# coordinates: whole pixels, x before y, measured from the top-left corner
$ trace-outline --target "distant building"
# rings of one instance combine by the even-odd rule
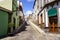
[[[29,14],[29,19],[32,19],[32,14]]]

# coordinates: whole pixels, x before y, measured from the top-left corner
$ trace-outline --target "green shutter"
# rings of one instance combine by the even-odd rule
[[[48,15],[49,17],[57,15],[57,9],[55,8],[53,8],[48,11]]]
[[[8,13],[4,11],[0,10],[0,36],[3,35],[7,34],[8,26]]]

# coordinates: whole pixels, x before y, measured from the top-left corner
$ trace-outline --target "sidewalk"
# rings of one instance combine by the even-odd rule
[[[50,39],[49,40],[51,39],[52,40],[60,40],[60,34],[57,34],[47,33],[38,26],[34,24],[30,19],[29,21],[30,25],[36,30],[43,35],[46,35],[44,36],[48,39],[46,40]]]

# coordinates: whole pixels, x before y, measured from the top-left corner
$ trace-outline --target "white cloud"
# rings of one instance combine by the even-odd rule
[[[0,0],[1,3],[3,0]]]
[[[30,10],[26,11],[25,15],[28,16],[28,15],[33,13],[31,12],[33,11]]]
[[[33,0],[26,0],[29,2],[35,1]]]

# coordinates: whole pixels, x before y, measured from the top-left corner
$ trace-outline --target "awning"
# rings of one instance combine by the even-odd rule
[[[57,14],[57,9],[55,8],[51,8],[53,9],[48,10],[48,15],[49,17],[54,16],[58,15]]]

